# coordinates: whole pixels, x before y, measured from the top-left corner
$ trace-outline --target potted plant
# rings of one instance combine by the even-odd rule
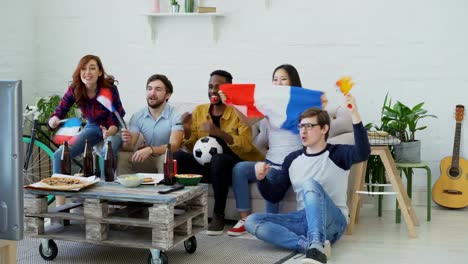
[[[389,146],[391,152],[397,162],[420,162],[420,141],[415,139],[415,132],[427,128],[427,126],[418,126],[418,121],[423,118],[428,117],[435,117],[437,116],[427,114],[427,110],[421,108],[425,103],[420,103],[411,108],[398,101],[393,105],[391,100],[386,93],[381,111],[380,124],[370,123],[366,125],[366,129],[371,130],[375,130],[375,134],[380,135],[381,143]],[[386,182],[384,165],[378,156],[372,156],[368,159],[365,180],[368,185],[367,189],[371,192],[378,191],[383,193],[384,187],[378,184],[385,184]],[[382,195],[380,195],[378,200],[379,216],[382,216]],[[409,143],[411,152],[407,153],[405,149]],[[375,190],[376,185],[379,187]],[[397,142],[399,144],[393,144]]]
[[[178,13],[180,8],[180,6],[178,2],[176,1],[178,0],[170,0],[170,2],[172,13]]]
[[[385,124],[385,131],[400,139],[401,143],[393,146],[396,162],[409,163],[416,163],[420,162],[420,154],[421,142],[415,138],[416,131],[424,130],[428,126],[421,126],[417,124],[422,118],[431,117],[438,118],[434,115],[427,114],[427,110],[423,109],[424,102],[418,103],[413,108],[406,105],[399,101],[398,100],[395,104],[391,105],[391,102],[383,107],[382,120],[382,124]]]

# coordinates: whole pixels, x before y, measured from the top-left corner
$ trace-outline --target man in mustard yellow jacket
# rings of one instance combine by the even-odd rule
[[[224,213],[229,187],[232,181],[232,169],[237,162],[244,161],[255,161],[262,160],[264,157],[262,153],[256,149],[252,142],[252,136],[251,129],[241,121],[235,109],[231,106],[225,105],[222,101],[218,93],[220,84],[232,83],[232,78],[231,74],[223,70],[216,70],[210,74],[208,89],[209,104],[198,105],[191,115],[187,113],[182,116],[184,131],[184,143],[190,153],[181,151],[174,153],[174,159],[177,159],[179,173],[197,173],[203,175],[202,182],[212,183],[215,197],[215,202],[213,216],[212,220],[209,225],[207,235],[222,235],[224,228]],[[210,136],[216,138],[219,143],[223,146],[223,153],[214,155],[209,166],[204,166],[199,164],[192,155],[192,151],[196,141],[205,136]]]

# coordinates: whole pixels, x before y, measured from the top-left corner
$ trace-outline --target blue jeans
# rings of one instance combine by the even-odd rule
[[[248,232],[260,239],[278,246],[296,251],[305,253],[308,247],[312,244],[324,244],[327,239],[333,244],[342,236],[347,226],[347,220],[340,210],[334,203],[318,182],[312,180],[304,184],[304,191],[303,196],[305,208],[299,211],[286,214],[280,214],[258,213],[250,215],[247,217],[245,226]]]
[[[85,144],[87,138],[89,144],[93,147],[99,143],[103,141],[103,135],[100,126],[92,123],[87,123],[85,127],[75,136],[74,140],[73,145],[69,145],[69,149],[71,158],[75,158],[84,152]],[[117,156],[122,142],[120,132],[115,135],[107,138],[101,153],[96,153],[103,158],[107,149],[107,141],[110,141],[111,143],[114,156],[114,164],[117,164]],[[61,173],[61,157],[63,149],[63,146],[61,146],[54,152],[53,167],[53,173]],[[101,170],[101,176],[104,177],[104,170]],[[97,164],[94,166],[98,166]]]
[[[236,201],[236,207],[239,212],[247,212],[251,210],[250,205],[250,194],[249,183],[258,181],[255,175],[255,166],[256,162],[248,161],[244,161],[235,165],[233,169],[232,180],[232,186]],[[266,213],[279,213],[279,203],[272,203],[266,200]],[[279,172],[277,169],[271,168],[266,177],[270,179],[274,179]],[[267,160],[266,163],[273,164]]]

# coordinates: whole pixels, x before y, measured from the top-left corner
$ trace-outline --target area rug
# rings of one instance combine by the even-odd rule
[[[186,253],[183,245],[181,244],[167,252],[169,264],[204,263],[210,264],[231,263],[265,264],[282,263],[294,255],[290,251],[282,249],[258,240],[250,236],[240,237],[230,237],[226,235],[220,236],[208,236],[204,234],[196,235],[198,247],[195,253],[191,254]],[[58,248],[58,255],[53,262],[43,260],[38,251],[40,239],[26,238],[18,243],[18,264],[37,264],[42,263],[67,264],[114,263],[112,264],[146,263],[149,252],[147,249],[142,249],[104,246],[84,243],[56,240]]]

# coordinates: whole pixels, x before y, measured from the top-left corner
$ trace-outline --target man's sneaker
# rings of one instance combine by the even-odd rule
[[[322,264],[327,263],[327,259],[326,255],[315,248],[308,248],[306,252],[306,256],[302,261],[303,264]]]
[[[228,230],[228,235],[233,236],[238,236],[242,235],[246,233],[245,224],[245,219],[240,219],[233,227]]]
[[[224,217],[223,215],[219,215],[215,213],[213,213],[213,216],[211,221],[208,226],[207,235],[213,235],[211,236],[221,235],[223,234],[225,222],[224,224]]]

